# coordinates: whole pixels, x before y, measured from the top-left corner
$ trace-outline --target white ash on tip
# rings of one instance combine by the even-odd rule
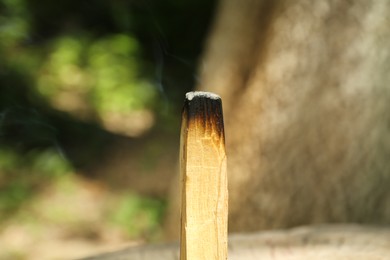
[[[190,101],[195,97],[203,97],[215,100],[221,99],[219,95],[210,92],[198,91],[192,91],[194,92],[190,92],[186,93],[186,99]]]

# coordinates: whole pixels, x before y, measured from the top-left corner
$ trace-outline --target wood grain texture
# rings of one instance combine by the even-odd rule
[[[181,196],[182,200],[181,211],[181,249],[180,260],[227,259],[227,225],[228,201],[226,159],[222,107],[221,99],[215,94],[204,92],[189,92],[186,96],[182,117],[180,162],[181,166]]]

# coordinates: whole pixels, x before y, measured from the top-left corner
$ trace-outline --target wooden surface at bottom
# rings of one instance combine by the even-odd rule
[[[229,235],[229,259],[233,260],[278,259],[282,260],[303,259],[321,259],[325,260],[330,259],[351,259],[356,260],[371,259],[386,260],[390,259],[390,226],[384,227],[377,227],[354,225],[326,225],[322,226],[303,227],[287,230],[261,232],[249,234],[239,234]],[[149,245],[136,247],[132,247],[119,251],[100,255],[83,259],[110,260],[150,260],[154,259],[167,260],[174,260],[179,259],[179,243],[171,244]]]

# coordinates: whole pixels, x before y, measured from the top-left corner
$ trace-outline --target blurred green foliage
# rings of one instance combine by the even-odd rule
[[[139,58],[139,45],[133,37],[125,34],[118,34],[95,40],[73,36],[64,36],[52,42],[52,49],[37,78],[37,88],[40,94],[55,104],[55,100],[64,99],[57,108],[60,109],[67,105],[76,110],[71,112],[79,112],[83,110],[101,117],[111,113],[123,113],[141,109],[152,108],[156,95],[156,89],[145,79],[140,79],[139,74],[141,62]]]
[[[5,148],[1,148],[0,153],[0,220],[3,220],[18,209],[21,205],[31,199],[35,193],[45,185],[71,172],[72,168],[68,161],[63,158],[60,153],[49,149],[44,151],[36,152],[32,151],[22,155],[14,150]]]
[[[161,231],[161,227],[160,224],[167,204],[164,201],[147,197],[139,196],[135,194],[124,194],[121,199],[115,203],[115,208],[110,209],[109,216],[113,224],[120,226],[125,230],[129,238],[145,237],[149,239],[156,239]]]
[[[6,219],[42,191],[43,187],[72,173],[78,172],[88,161],[98,163],[99,159],[95,157],[116,134],[106,127],[107,122],[111,123],[110,117],[118,116],[119,127],[125,118],[129,121],[133,112],[147,111],[157,118],[155,127],[177,133],[177,114],[180,110],[183,94],[191,89],[195,80],[195,70],[214,7],[214,1],[200,0],[135,1],[65,0],[0,0],[0,221]],[[120,201],[118,208],[109,214],[113,222],[123,227],[131,237],[155,232],[160,221],[165,205],[162,201],[127,193]],[[154,164],[156,147],[145,160],[145,167]]]
[[[1,26],[0,33],[2,41],[0,43],[3,48],[11,46],[16,44],[25,38],[29,31],[29,19],[27,7],[25,0],[2,0],[2,8],[4,11],[0,17],[0,22]]]

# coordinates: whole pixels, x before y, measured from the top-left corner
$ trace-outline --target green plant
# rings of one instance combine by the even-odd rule
[[[141,196],[133,194],[128,194],[121,197],[110,213],[112,222],[117,225],[125,229],[128,236],[132,238],[141,237],[148,239],[152,239],[158,236],[159,229],[161,225],[162,217],[166,206],[165,202],[160,200]]]

